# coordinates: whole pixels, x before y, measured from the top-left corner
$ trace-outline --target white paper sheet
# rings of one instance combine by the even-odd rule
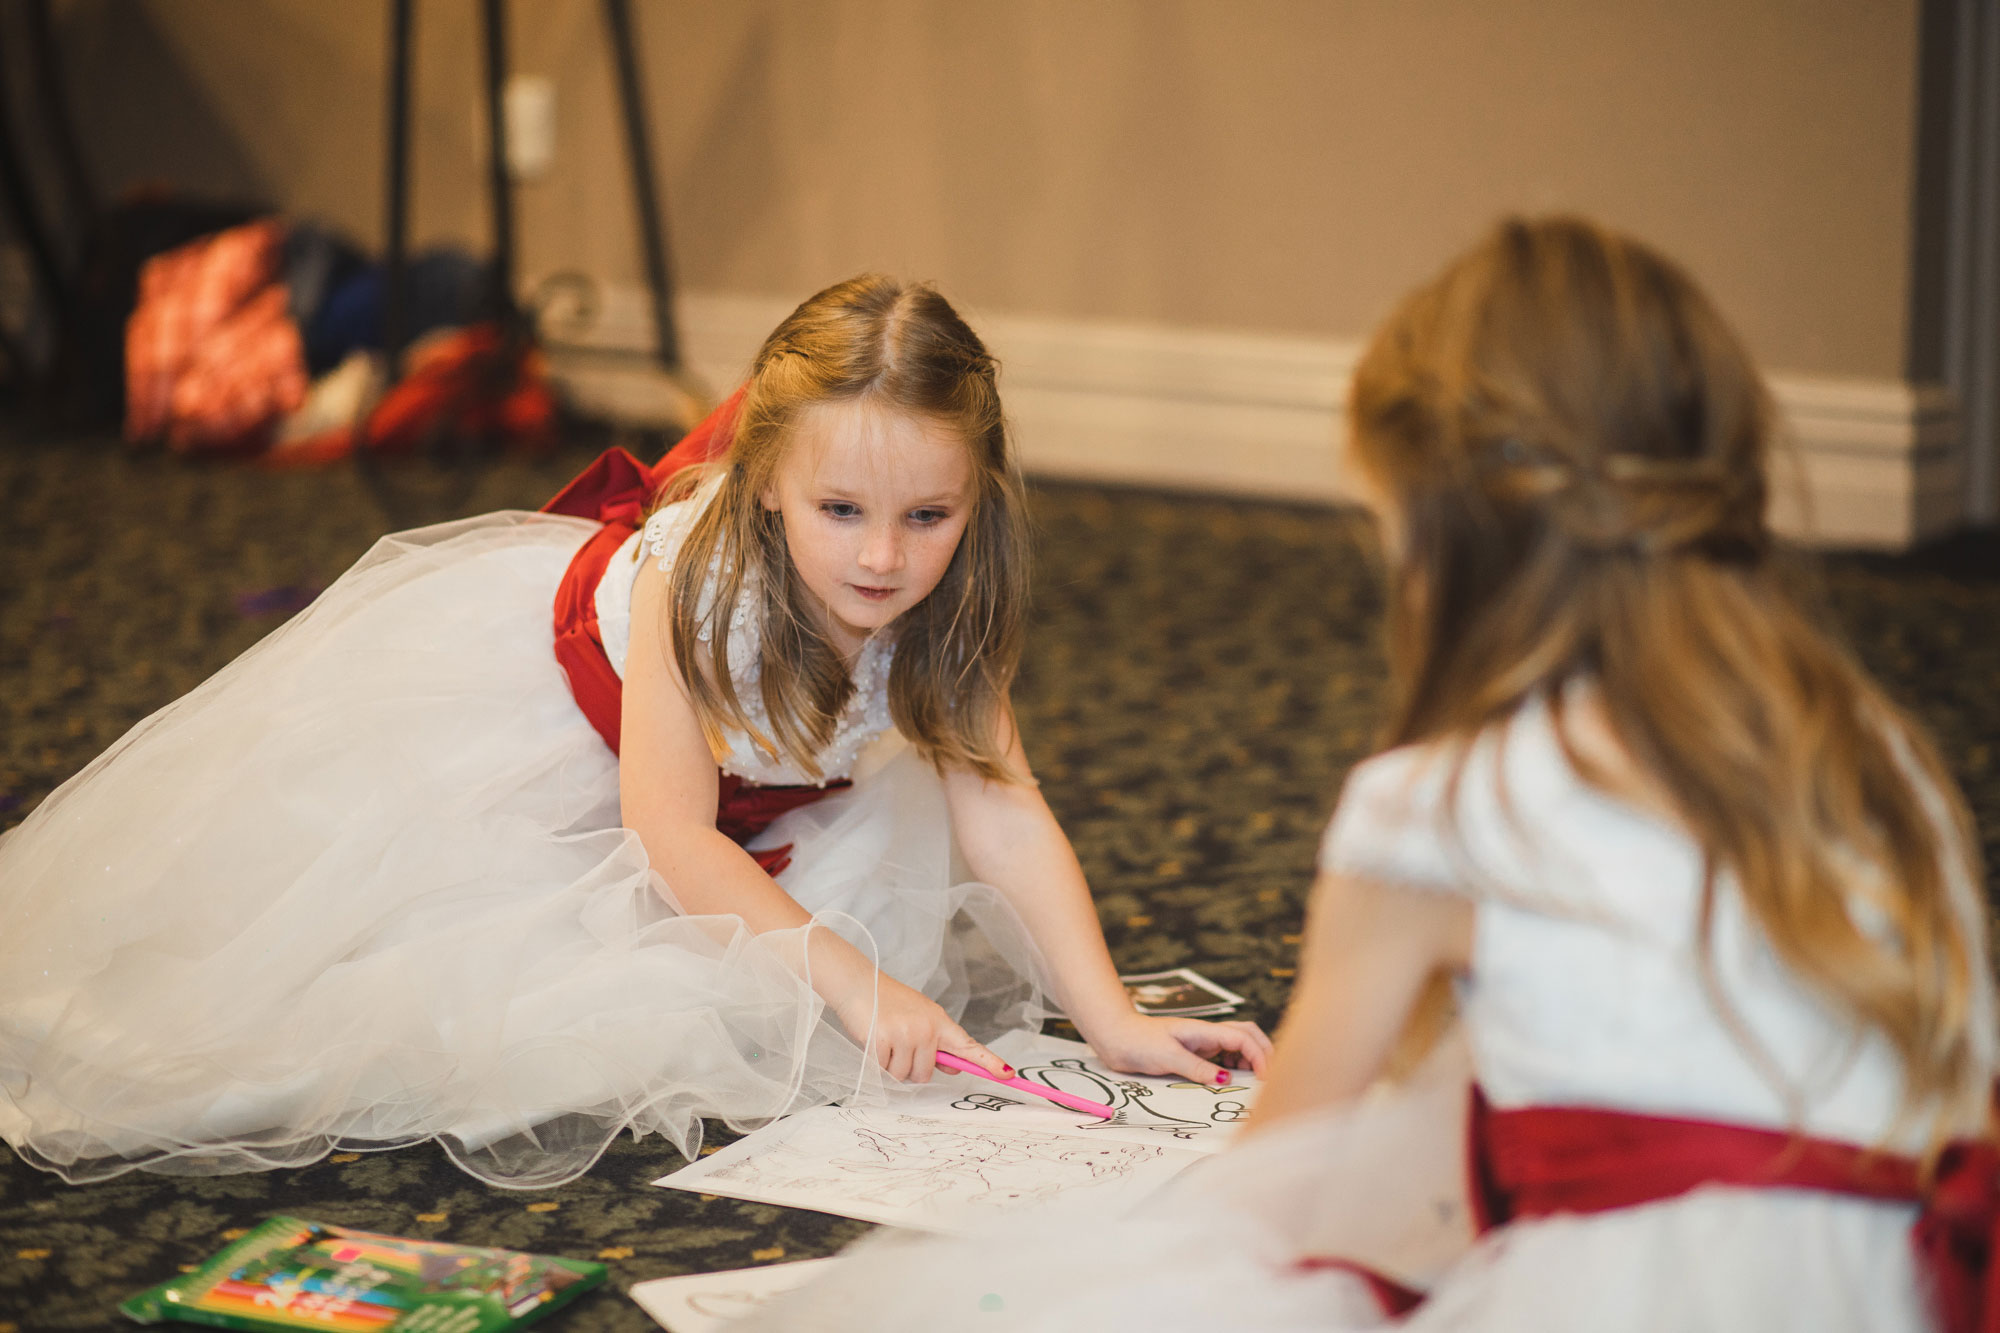
[[[1174,1141],[1133,1142],[1069,1133],[1053,1133],[959,1111],[949,1118],[916,1116],[883,1109],[827,1106],[790,1116],[654,1182],[666,1187],[815,1210],[877,1222],[947,1232],[973,1230],[996,1217],[1032,1208],[1053,1199],[1087,1193],[1105,1202],[1137,1200],[1203,1156]]]
[[[635,1284],[629,1290],[630,1297],[669,1333],[720,1333],[730,1323],[750,1313],[776,1295],[807,1282],[838,1258],[820,1258],[742,1269],[649,1280]]]
[[[890,1108],[908,1114],[953,1119],[999,1120],[1023,1127],[1125,1142],[1173,1144],[1209,1154],[1222,1148],[1241,1125],[1258,1092],[1258,1079],[1246,1071],[1233,1071],[1230,1085],[1218,1088],[1171,1078],[1112,1073],[1083,1043],[1028,1033],[1009,1033],[990,1047],[1016,1068],[1021,1078],[1111,1106],[1115,1116],[1109,1120],[1063,1108],[1043,1099],[973,1075],[936,1071],[930,1084],[898,1086],[891,1094]]]

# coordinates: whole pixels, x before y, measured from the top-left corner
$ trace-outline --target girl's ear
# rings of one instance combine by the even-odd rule
[[[764,486],[759,498],[763,508],[776,513],[781,507],[780,501],[775,483]]]

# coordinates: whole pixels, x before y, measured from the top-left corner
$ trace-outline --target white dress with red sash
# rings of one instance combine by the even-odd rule
[[[136,1169],[202,1175],[306,1164],[338,1148],[385,1148],[434,1139],[466,1170],[497,1186],[547,1186],[576,1177],[623,1131],[659,1133],[693,1154],[708,1116],[746,1127],[830,1098],[879,1096],[884,1074],[827,1012],[800,969],[803,929],[752,936],[736,916],[688,916],[620,817],[618,760],[581,710],[555,656],[552,604],[574,555],[601,527],[578,517],[504,512],[387,536],[301,613],[191,693],[143,721],[0,840],[0,1134],[26,1161],[82,1182]],[[778,882],[811,912],[988,1036],[1041,1020],[1043,969],[1019,919],[992,887],[968,881],[956,863],[940,779],[889,727],[886,643],[875,648],[820,770],[853,786],[778,816],[752,845],[792,845]],[[674,561],[688,506],[664,510],[599,590],[597,611],[630,640],[630,594],[639,560]],[[723,780],[799,784],[808,775],[734,737]],[[745,606],[729,659],[739,693],[756,698],[758,630]]]
[[[1906,1154],[1923,1148],[1922,1127],[1898,1126],[1900,1076],[1888,1044],[1854,1029],[1782,966],[1727,880],[1719,886],[1709,983],[1696,938],[1701,853],[1680,829],[1592,789],[1566,763],[1546,706],[1536,703],[1472,744],[1454,791],[1450,756],[1433,747],[1389,752],[1351,774],[1321,851],[1327,870],[1469,897],[1476,903],[1474,961],[1460,992],[1461,1031],[1411,1085],[1258,1137],[1193,1169],[1134,1217],[1063,1219],[1058,1215],[974,1242],[870,1240],[822,1282],[794,1293],[758,1327],[787,1330],[1361,1328],[1536,1330],[1909,1330],[1934,1328],[1932,1307],[1911,1246],[1917,1203],[1822,1189],[1706,1185],[1637,1205],[1518,1218],[1470,1242],[1463,1182],[1467,1079],[1476,1079],[1498,1118],[1522,1108],[1593,1108],[1625,1115],[1768,1129]],[[1993,998],[1982,957],[1972,1019],[1979,1061],[1993,1070]],[[1395,1316],[1351,1262],[1428,1293],[1416,1308]],[[1984,909],[1969,883],[1952,886],[1975,941]],[[874,1293],[865,1317],[840,1314],[863,1291]]]

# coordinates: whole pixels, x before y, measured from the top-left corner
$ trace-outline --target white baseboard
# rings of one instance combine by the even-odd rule
[[[1004,395],[1024,468],[1041,475],[1315,502],[1340,502],[1352,496],[1337,461],[1347,382],[1360,348],[1357,342],[972,312],[972,319],[1002,362]],[[1796,466],[1780,465],[1774,519],[1780,529],[1815,544],[1896,549],[1956,529],[1965,515],[1965,465],[1955,402],[1948,390],[1896,381],[1776,376],[1771,382],[1795,452]],[[686,364],[713,389],[724,390],[741,379],[762,338],[792,309],[791,301],[690,292],[676,306]],[[650,316],[642,288],[607,289],[589,327],[561,329],[565,340],[604,349],[639,350],[651,345]]]
[[[1897,549],[1956,530],[1965,519],[1968,492],[1965,460],[1955,396],[1942,385],[1913,385],[1897,380],[1839,380],[1774,376],[1771,382],[1804,483],[1804,499],[1780,463],[1774,521],[1779,528],[1818,544]]]

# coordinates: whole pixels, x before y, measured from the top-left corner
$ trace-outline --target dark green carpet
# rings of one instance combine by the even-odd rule
[[[1285,1000],[1316,837],[1348,765],[1366,752],[1383,683],[1374,640],[1380,600],[1354,518],[1327,510],[1046,485],[1034,493],[1040,540],[1036,621],[1017,701],[1032,760],[1090,875],[1113,951],[1124,971],[1194,964],[1251,998],[1255,1017],[1271,1024]],[[128,455],[108,443],[53,443],[15,430],[0,442],[0,826],[10,825],[121,732],[247,647],[359,555],[388,520],[351,471],[286,475]],[[606,1259],[615,1289],[645,1278],[825,1254],[868,1229],[858,1222],[647,1187],[680,1161],[671,1147],[625,1140],[573,1186],[530,1194],[485,1189],[427,1148],[324,1162],[306,1169],[187,1182],[140,1174],[70,1189],[0,1152],[0,1331],[117,1327],[113,1302],[211,1252],[232,1232],[277,1211],[380,1230]],[[1990,539],[1903,559],[1843,558],[1829,562],[1829,597],[1873,668],[1938,731],[1987,831],[1989,860],[2000,823],[2000,588]],[[413,502],[403,520],[539,503],[589,456],[577,450],[537,464],[511,462],[483,474],[469,495]],[[588,1297],[550,1326],[568,1330],[651,1329],[650,1320],[614,1289]]]

